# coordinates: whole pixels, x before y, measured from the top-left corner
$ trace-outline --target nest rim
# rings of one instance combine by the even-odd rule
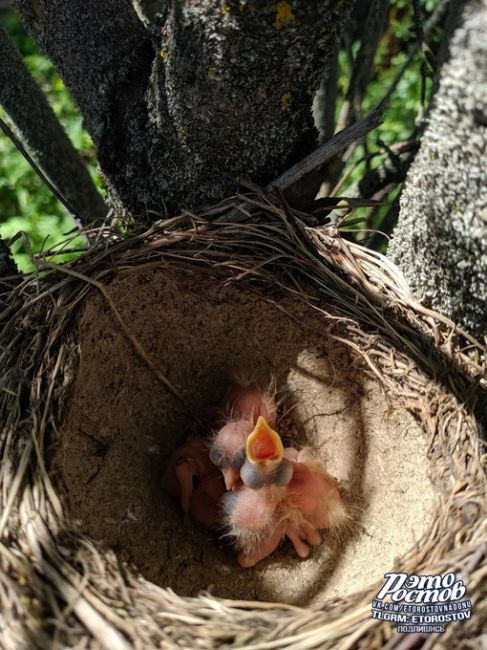
[[[401,397],[420,420],[427,436],[430,464],[438,463],[437,480],[444,493],[442,517],[431,524],[420,548],[411,548],[399,561],[405,572],[456,570],[470,581],[469,597],[477,608],[486,607],[487,597],[482,581],[487,543],[487,487],[484,452],[474,412],[477,397],[485,397],[485,348],[444,317],[418,305],[399,273],[385,258],[341,238],[338,228],[317,228],[306,224],[300,216],[271,196],[254,193],[237,199],[237,205],[252,206],[252,215],[242,210],[240,220],[228,219],[229,210],[235,211],[235,200],[160,222],[134,237],[118,238],[105,229],[84,259],[61,267],[45,260],[39,265],[45,276],[31,275],[13,292],[0,319],[3,356],[9,367],[0,404],[6,424],[2,432],[2,509],[0,516],[0,598],[9,609],[7,641],[32,640],[40,647],[49,647],[48,634],[41,622],[42,601],[48,596],[59,621],[50,631],[61,639],[66,621],[81,623],[82,633],[101,647],[190,647],[307,648],[350,647],[368,641],[368,647],[399,647],[400,640],[389,623],[370,619],[371,602],[378,585],[326,606],[320,611],[281,604],[223,600],[204,594],[195,598],[182,598],[169,589],[159,588],[122,566],[111,552],[102,553],[90,540],[66,526],[62,506],[45,467],[43,449],[46,433],[59,419],[67,389],[76,370],[64,359],[65,337],[77,308],[91,291],[100,291],[139,356],[169,390],[175,390],[143,350],[111,299],[108,287],[114,273],[127,268],[165,264],[203,267],[224,281],[257,283],[298,294],[318,310],[330,298],[340,313],[345,335],[334,335],[365,361],[366,365],[388,391]],[[469,624],[450,624],[442,638],[444,642],[462,638],[479,628],[474,617]],[[427,359],[418,341],[433,343],[438,354]],[[120,615],[121,610],[145,623],[140,632]],[[30,341],[18,360],[13,341]],[[145,612],[135,605],[134,595],[145,603]],[[27,382],[20,392],[19,372]],[[32,409],[26,416],[25,402]]]

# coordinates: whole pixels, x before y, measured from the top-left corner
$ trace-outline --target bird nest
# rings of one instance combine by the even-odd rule
[[[481,421],[485,406],[485,349],[446,318],[419,305],[396,268],[382,256],[343,239],[337,227],[318,225],[275,198],[257,192],[158,223],[146,232],[121,238],[102,229],[81,261],[62,266],[46,261],[9,294],[1,315],[0,349],[2,361],[0,499],[0,624],[4,648],[236,648],[259,649],[364,648],[459,647],[460,640],[480,637],[487,612],[487,491]],[[165,460],[187,433],[201,426],[205,407],[217,404],[235,370],[250,372],[260,384],[274,379],[281,401],[280,428],[294,445],[310,444],[340,482],[352,524],[338,536],[331,536],[303,562],[285,545],[255,569],[239,569],[229,547],[216,535],[186,521],[160,485]],[[472,617],[450,623],[440,637],[419,632],[403,636],[394,629],[397,622],[372,618],[372,602],[389,571],[425,576],[452,573],[466,584]]]

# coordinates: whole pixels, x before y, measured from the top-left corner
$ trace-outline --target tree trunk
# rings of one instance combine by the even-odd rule
[[[236,190],[240,176],[263,185],[316,145],[316,137],[310,105],[325,64],[333,51],[352,0],[325,0],[321,2],[234,0],[211,2],[204,0],[184,0],[173,2],[157,38],[145,28],[129,0],[73,0],[17,0],[16,4],[34,37],[56,66],[79,105],[97,148],[99,162],[110,186],[112,203],[138,216],[150,209],[169,212],[222,198]]]
[[[20,135],[20,138],[38,164],[78,213],[83,222],[88,223],[95,218],[105,216],[107,209],[103,200],[94,185],[83,161],[71,143],[41,91],[33,79],[14,45],[0,26],[0,104],[10,117]]]
[[[419,152],[410,170],[401,201],[400,217],[389,250],[390,257],[398,264],[424,303],[443,312],[477,336],[487,333],[487,175],[487,6],[477,0],[468,3],[450,42],[449,58],[441,70],[441,76]]]

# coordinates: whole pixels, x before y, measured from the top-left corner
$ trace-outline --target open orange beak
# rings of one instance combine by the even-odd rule
[[[247,439],[246,444],[246,455],[248,460],[253,464],[258,464],[270,461],[273,464],[277,464],[282,461],[284,454],[284,449],[282,441],[278,433],[269,426],[263,416],[259,416],[254,429]]]

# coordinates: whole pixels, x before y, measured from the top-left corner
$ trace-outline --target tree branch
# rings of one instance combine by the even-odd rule
[[[389,7],[389,0],[372,0],[362,34],[360,48],[354,61],[350,81],[337,124],[337,130],[344,129],[357,119],[360,114],[364,96],[371,73],[379,41],[384,31]]]
[[[77,0],[67,3],[62,0],[15,0],[15,4],[36,41],[54,63],[63,79],[75,98],[91,132],[98,141],[108,125],[113,102],[123,100],[117,92],[128,74],[138,53],[148,39],[146,31],[128,0]]]
[[[177,137],[178,147],[195,160],[190,178],[184,170],[176,181],[192,203],[219,198],[234,191],[238,177],[247,178],[261,185],[265,185],[314,148],[317,136],[312,119],[311,104],[322,74],[322,70],[335,48],[335,37],[345,20],[344,5],[333,1],[313,3],[298,0],[293,3],[245,0],[221,6],[216,3],[188,0],[169,24],[163,36],[163,46],[168,58],[161,57],[158,67],[174,105],[170,106],[171,128]]]
[[[358,140],[377,127],[382,122],[382,115],[385,109],[385,104],[379,104],[371,113],[352,125],[336,134],[327,142],[323,144],[270,183],[266,189],[270,190],[275,189],[281,190],[293,205],[304,208],[316,197],[322,178],[321,171],[324,165],[338,153],[344,150],[352,143]]]
[[[80,219],[86,223],[97,217],[103,216],[107,210],[102,198],[96,189],[82,159],[74,148],[41,91],[31,76],[20,55],[6,34],[0,26],[0,103],[15,125],[23,142],[30,151],[37,164],[59,189]]]

